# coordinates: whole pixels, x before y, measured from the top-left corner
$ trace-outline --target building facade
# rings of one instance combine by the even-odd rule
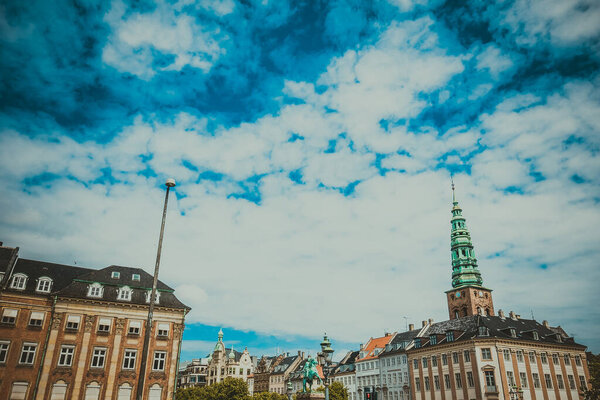
[[[136,390],[153,277],[140,268],[113,266],[98,270],[18,258],[18,248],[0,247],[0,257],[2,276],[0,299],[0,395],[8,399],[131,399]],[[145,398],[166,399],[172,395],[175,387],[184,318],[189,309],[175,297],[173,289],[159,281],[146,373]]]
[[[218,334],[218,339],[213,352],[208,356],[207,379],[207,384],[210,385],[223,381],[226,377],[239,378],[247,381],[248,377],[254,373],[255,359],[249,355],[247,348],[242,352],[235,351],[233,347],[227,348],[223,341],[223,332],[221,329]]]
[[[269,379],[269,392],[272,392],[280,394],[287,394],[287,382],[293,372],[297,370],[301,362],[304,361],[303,354],[300,350],[297,355],[289,355],[289,352],[272,369]]]
[[[177,388],[201,387],[207,385],[208,358],[202,358],[200,359],[194,359],[190,362],[182,363],[182,364],[179,370]]]
[[[355,362],[359,355],[359,351],[349,351],[335,367],[331,376],[334,382],[340,382],[348,390],[349,400],[357,400],[356,375],[356,366]]]
[[[366,344],[360,346],[359,355],[355,362],[356,368],[356,397],[362,399],[371,399],[380,398],[377,394],[382,393],[380,361],[379,357],[383,352],[388,344],[393,340],[395,334],[387,333],[382,337],[374,338],[370,338]]]
[[[418,336],[420,330],[414,330],[412,324],[409,331],[396,334],[389,344],[386,345],[384,351],[379,355],[380,364],[381,400],[410,400],[410,385],[408,361],[406,350],[412,347],[414,338]]]
[[[453,186],[453,200],[451,229],[452,289],[446,292],[450,320],[434,324],[430,321],[414,339],[414,345],[407,350],[411,392],[414,400],[515,400],[578,400],[589,381],[585,350],[585,346],[578,344],[559,327],[552,327],[546,321],[540,323],[532,319],[525,319],[510,311],[508,318],[501,310],[495,315],[491,290],[484,287],[462,211],[455,198]]]

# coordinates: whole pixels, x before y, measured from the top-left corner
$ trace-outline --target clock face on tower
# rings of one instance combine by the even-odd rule
[[[457,292],[456,295],[457,298],[460,298],[461,295],[460,292]]]

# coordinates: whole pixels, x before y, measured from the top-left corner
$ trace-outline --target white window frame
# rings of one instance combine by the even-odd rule
[[[11,289],[24,290],[28,279],[27,275],[20,273],[16,273],[18,274],[14,274],[11,283],[10,287]]]
[[[132,281],[137,281],[138,283],[141,279],[141,275],[136,273],[133,273],[132,276]]]
[[[62,345],[60,350],[59,357],[57,364],[57,366],[62,367],[68,367],[72,366],[72,364],[74,356],[75,346],[73,345]]]
[[[128,330],[128,335],[140,335],[141,333],[142,321],[136,320],[131,320],[129,321]]]
[[[165,370],[166,362],[166,358],[167,352],[165,351],[155,351],[154,353],[152,366],[152,370],[155,371],[163,371]]]
[[[146,294],[146,303],[150,303],[151,294],[151,290],[148,290]],[[157,289],[155,296],[156,294],[155,303],[155,304],[159,304],[160,298],[160,293]]]
[[[92,354],[90,365],[90,368],[95,368],[102,369],[105,367],[106,361],[107,352],[107,348],[103,347],[94,347]]]
[[[34,365],[35,361],[38,343],[26,342],[23,344],[18,364],[23,365]],[[24,356],[27,359],[23,360]]]
[[[117,300],[122,301],[131,301],[132,294],[132,290],[131,288],[127,286],[120,287],[122,288],[117,289]]]
[[[111,276],[112,279],[120,279],[120,272],[116,271],[112,271]]]
[[[170,324],[168,323],[158,323],[157,328],[157,336],[160,337],[168,337],[169,335],[170,328]]]
[[[4,308],[2,314],[1,323],[6,324],[15,325],[18,315],[18,310],[16,309]]]
[[[103,294],[104,288],[101,284],[95,282],[95,283],[90,284],[88,287],[88,291],[87,296],[93,298],[102,298]]]
[[[68,315],[67,318],[65,325],[65,329],[75,331],[79,330],[79,327],[81,323],[81,316],[79,315]]]
[[[53,281],[51,278],[47,277],[41,277],[37,279],[36,292],[43,293],[50,293],[52,287]]]
[[[8,353],[10,349],[10,341],[7,341],[3,340],[1,341],[0,342],[0,364],[5,364],[8,357]]]
[[[108,318],[102,317],[100,318],[99,318],[97,331],[103,333],[109,333],[111,329],[112,323],[112,318]],[[102,327],[108,327],[108,329],[100,328]]]
[[[45,312],[35,311],[30,312],[30,317],[28,325],[34,327],[42,327],[44,323],[45,317]],[[40,321],[40,323],[31,323],[34,321]]]
[[[122,369],[127,370],[133,370],[136,368],[137,358],[137,349],[125,349],[124,351],[124,355],[123,360]]]

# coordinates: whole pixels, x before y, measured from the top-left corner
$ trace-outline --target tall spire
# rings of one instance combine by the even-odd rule
[[[452,179],[452,187],[453,205],[451,211],[452,215],[451,222],[452,286],[454,288],[459,288],[469,286],[481,286],[483,282],[480,272],[478,268],[470,235],[466,225],[465,219],[462,215],[462,210],[456,200],[455,191],[455,186]]]

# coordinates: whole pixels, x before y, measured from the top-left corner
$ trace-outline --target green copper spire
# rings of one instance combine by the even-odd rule
[[[483,282],[480,271],[478,269],[470,234],[466,226],[465,219],[462,215],[462,210],[456,200],[454,184],[452,180],[452,191],[453,201],[451,225],[451,242],[452,264],[452,288],[459,288],[469,286],[481,286]]]

